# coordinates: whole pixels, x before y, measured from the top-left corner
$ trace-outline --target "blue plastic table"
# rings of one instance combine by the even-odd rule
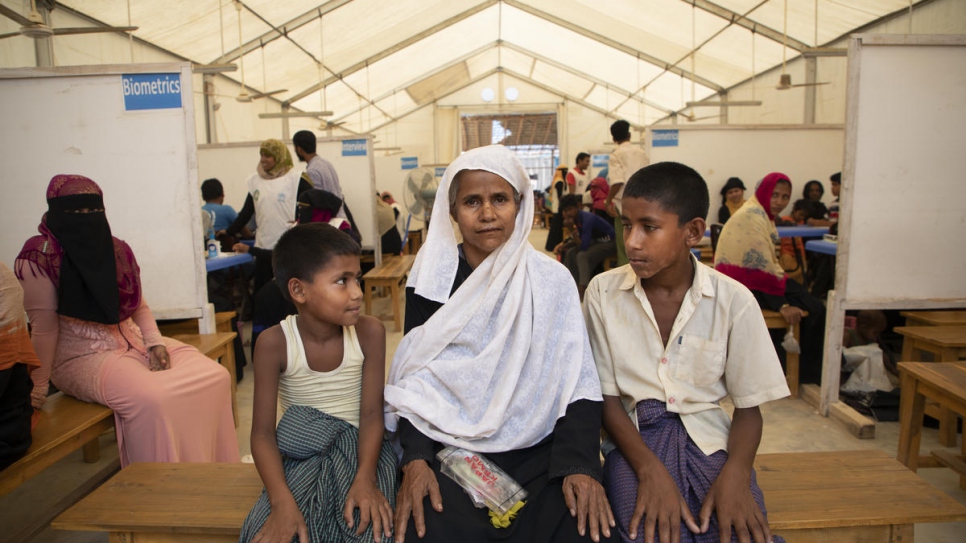
[[[217,258],[210,258],[206,260],[206,271],[209,272],[220,270],[253,262],[253,257],[247,253],[227,253],[221,252]]]
[[[837,251],[837,243],[821,240],[811,240],[806,242],[805,247],[807,251],[836,256]]]

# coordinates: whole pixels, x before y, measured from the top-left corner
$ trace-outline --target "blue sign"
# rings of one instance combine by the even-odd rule
[[[159,73],[157,74],[141,74],[121,75],[125,111],[160,109],[182,108],[182,90],[180,74],[176,73]]]
[[[446,167],[436,167],[435,170],[435,177],[443,177],[445,174]]]
[[[677,147],[679,140],[679,131],[676,129],[670,129],[666,130],[652,130],[652,147]]]
[[[416,169],[418,166],[418,157],[401,157],[401,170],[407,170]]]
[[[592,155],[592,168],[597,168],[608,167],[609,155]]]
[[[367,139],[357,139],[355,140],[343,140],[342,145],[342,156],[367,156]]]

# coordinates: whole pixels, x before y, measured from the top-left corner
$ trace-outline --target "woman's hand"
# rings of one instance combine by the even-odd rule
[[[566,477],[563,482],[562,487],[566,504],[572,516],[576,517],[578,525],[578,533],[583,537],[586,533],[589,526],[590,537],[595,542],[599,542],[601,532],[606,537],[610,538],[610,528],[616,525],[612,511],[603,488],[596,480],[589,476],[581,474],[574,474]]]
[[[355,533],[359,537],[367,528],[371,520],[373,528],[373,536],[375,543],[380,543],[383,535],[388,542],[391,536],[392,522],[392,510],[387,499],[377,487],[373,481],[363,479],[357,476],[348,491],[345,508],[343,513],[345,521],[350,529],[354,527],[353,510],[358,507],[360,514],[360,521]]]
[[[294,500],[278,505],[272,505],[270,514],[260,530],[252,539],[252,543],[289,543],[295,535],[298,535],[299,543],[309,543],[306,523]]]
[[[237,253],[248,253],[249,251],[249,246],[243,243],[236,243],[232,246],[232,250]]]
[[[395,539],[396,543],[404,543],[409,519],[413,518],[417,534],[421,538],[425,536],[424,498],[428,495],[433,508],[438,513],[444,511],[438,482],[433,471],[427,462],[423,460],[415,460],[402,467],[403,477],[397,496],[395,518],[396,535]]]
[[[168,353],[164,345],[157,345],[149,348],[149,369],[152,371],[160,371],[170,369],[170,361]]]
[[[750,489],[750,474],[741,470],[738,466],[726,463],[707,495],[705,499],[700,513],[701,525],[701,532],[705,533],[709,529],[712,510],[716,512],[718,519],[719,536],[721,543],[727,543],[731,541],[732,525],[740,543],[766,543],[771,541],[771,535],[767,521],[755,501]]]
[[[693,533],[700,533],[700,529],[673,479],[662,463],[638,474],[638,485],[636,505],[628,529],[631,539],[636,539],[642,516],[647,516],[644,520],[644,541],[654,541],[655,531],[659,536],[660,543],[678,543],[680,539],[680,528],[682,519]]]
[[[797,307],[786,304],[780,308],[780,312],[784,319],[790,324],[796,324],[800,323],[804,315],[803,310]]]

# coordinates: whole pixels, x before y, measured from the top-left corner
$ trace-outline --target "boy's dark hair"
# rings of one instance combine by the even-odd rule
[[[792,212],[798,211],[800,210],[805,212],[809,216],[811,216],[813,205],[811,201],[804,199],[799,199],[794,202],[792,209]]]
[[[630,123],[624,120],[618,120],[611,125],[610,130],[612,137],[615,141],[625,141],[630,139]]]
[[[285,299],[292,302],[288,289],[288,283],[291,278],[296,278],[310,283],[316,274],[324,268],[334,256],[358,256],[361,252],[359,245],[346,233],[326,223],[309,223],[297,225],[283,234],[274,248],[272,258],[276,281]]]
[[[841,172],[839,172],[832,174],[829,179],[832,183],[836,183],[840,184],[841,182]]]
[[[706,183],[699,173],[687,166],[676,162],[660,162],[640,169],[630,177],[624,189],[623,199],[634,198],[641,198],[659,203],[665,211],[677,214],[679,226],[695,218],[705,219],[709,209],[709,197]]]
[[[561,198],[560,202],[559,211],[563,211],[572,207],[576,207],[579,211],[582,206],[582,200],[581,196],[573,194],[567,194]]]
[[[211,178],[204,181],[201,186],[203,200],[208,201],[213,200],[224,195],[223,187],[220,181],[215,178]]]
[[[578,163],[585,158],[589,158],[591,156],[587,153],[585,152],[581,152],[577,154],[576,158],[575,163]]]
[[[301,149],[305,152],[311,154],[316,153],[316,136],[310,131],[306,130],[302,130],[295,133],[293,137],[293,145]]]

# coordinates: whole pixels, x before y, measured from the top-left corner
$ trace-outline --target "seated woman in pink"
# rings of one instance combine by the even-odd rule
[[[46,398],[49,380],[65,393],[85,401],[106,405],[114,411],[121,467],[133,462],[238,462],[239,454],[231,409],[229,372],[191,347],[162,336],[148,306],[142,298],[138,265],[128,244],[112,236],[105,214],[101,188],[87,177],[60,174],[52,179],[47,190],[48,209],[39,226],[40,235],[28,239],[15,262],[15,272],[24,290],[24,305],[32,325],[32,342],[42,365],[33,375],[32,405],[40,409]]]

